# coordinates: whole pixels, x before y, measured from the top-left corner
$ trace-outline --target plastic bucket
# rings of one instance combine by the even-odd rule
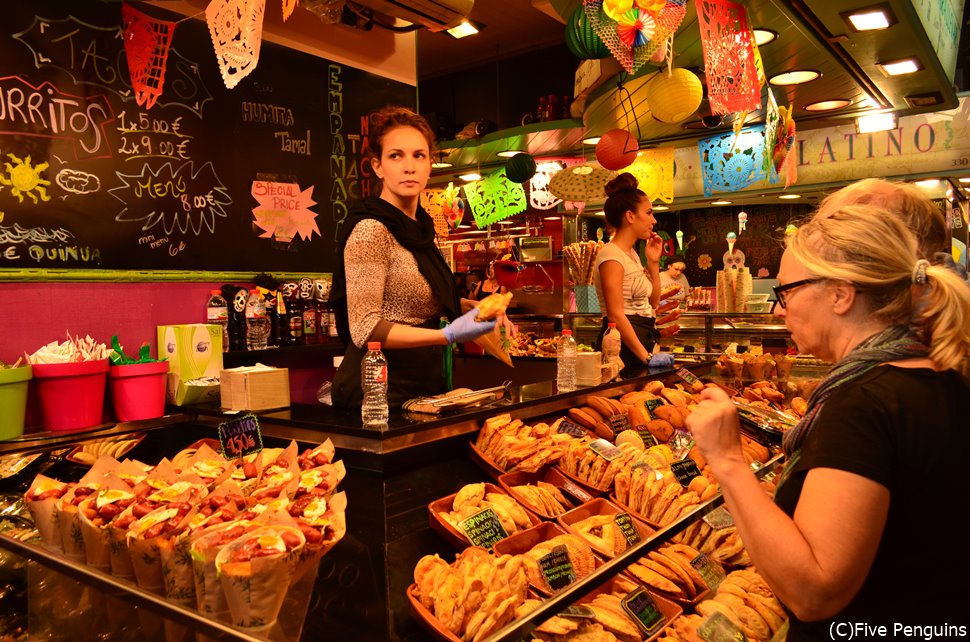
[[[33,374],[41,407],[43,428],[48,431],[67,431],[94,426],[101,423],[107,372],[109,365],[108,360],[53,364],[33,364]]]
[[[28,383],[32,376],[32,367],[28,365],[23,367],[0,369],[0,440],[17,439],[23,435],[26,405],[28,393]]]
[[[115,416],[119,422],[124,422],[156,418],[164,415],[167,375],[170,363],[165,361],[111,366],[109,372],[109,383]]]

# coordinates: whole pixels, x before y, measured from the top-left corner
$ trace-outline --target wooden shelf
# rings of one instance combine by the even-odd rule
[[[343,354],[345,348],[338,340],[329,343],[298,346],[272,347],[263,350],[243,351],[230,351],[223,354],[224,367],[228,368],[254,365],[258,363],[280,367],[295,368],[301,368],[329,366],[327,355],[338,354]]]

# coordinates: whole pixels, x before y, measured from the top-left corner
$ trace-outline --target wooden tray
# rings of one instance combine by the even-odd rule
[[[410,611],[414,619],[427,631],[435,638],[439,640],[444,640],[448,642],[462,642],[462,640],[443,627],[437,618],[427,609],[421,603],[417,596],[417,584],[411,584],[406,591]]]
[[[528,504],[514,487],[528,484],[535,485],[540,481],[556,486],[574,507],[592,499],[591,495],[568,479],[555,467],[547,466],[535,472],[518,471],[504,474],[498,478],[499,483],[502,488],[528,510],[541,519],[548,520],[556,520],[556,515],[549,514]]]
[[[684,610],[681,605],[650,589],[646,589],[656,604],[659,610],[663,615],[665,620],[664,624],[658,627],[658,631],[647,638],[643,638],[643,642],[650,642],[662,635],[664,631],[670,623],[682,614]],[[577,604],[583,604],[592,602],[596,595],[603,593],[612,593],[616,583],[615,578],[606,582],[600,587],[577,602]],[[629,578],[623,578],[629,580]]]
[[[470,442],[470,458],[493,480],[498,481],[500,476],[507,472],[501,468],[478,448],[474,442]]]
[[[558,536],[568,534],[566,530],[554,522],[544,522],[537,526],[517,533],[497,543],[493,549],[494,555],[523,555],[539,544]],[[547,597],[551,595],[546,586],[533,583],[530,577],[530,588],[540,596]],[[602,565],[602,559],[593,552],[593,570]]]
[[[452,545],[461,550],[472,545],[465,534],[461,532],[440,516],[440,512],[451,512],[457,492],[432,502],[428,506],[430,527],[441,535]],[[485,493],[497,493],[508,496],[504,490],[494,484],[485,482]],[[532,513],[526,509],[525,511],[533,526],[541,524],[541,520]]]
[[[662,526],[639,513],[618,500],[614,492],[609,495],[609,500],[615,505],[624,511],[628,512],[640,521],[652,528],[658,530],[662,528]]]
[[[633,524],[642,540],[646,540],[655,533],[656,529],[643,522],[633,514],[603,498],[595,498],[582,505],[558,516],[556,521],[568,531],[582,537],[581,531],[574,528],[575,524],[590,517],[602,515],[616,515],[626,512],[631,516]],[[598,546],[591,541],[587,540],[591,547],[607,559],[612,559],[616,554],[612,551],[605,550],[602,546]]]
[[[609,494],[612,488],[612,484],[610,487],[604,488],[593,486],[571,474],[560,467],[557,464],[556,469],[569,480],[593,497],[598,497]]]
[[[100,457],[107,455],[119,460],[141,442],[145,436],[144,432],[132,435],[93,441],[73,448],[65,458],[73,463],[83,466],[91,466]]]

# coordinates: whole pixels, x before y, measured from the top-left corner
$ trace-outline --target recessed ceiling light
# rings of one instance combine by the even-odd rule
[[[732,201],[726,200],[716,200],[718,201],[713,201],[712,200],[711,205],[728,205],[732,203]]]
[[[896,24],[896,19],[892,11],[886,3],[881,5],[873,6],[840,13],[840,14],[853,31],[859,32],[884,29]]]
[[[469,182],[481,180],[482,176],[480,174],[472,172],[473,173],[467,173],[459,176],[459,180],[460,179],[466,182]]]
[[[457,39],[459,39],[476,34],[485,27],[483,25],[464,18],[458,25],[445,30],[448,34]]]
[[[506,158],[510,158],[522,152],[519,150],[508,150],[502,151],[497,153],[497,156]]]
[[[940,186],[940,179],[927,179],[925,180],[915,181],[914,184],[918,187],[925,190],[934,190]]]
[[[856,121],[857,127],[857,132],[861,134],[892,130],[896,128],[896,115],[892,112],[872,114],[858,117]]]
[[[801,198],[801,194],[783,194],[778,196],[779,199],[787,199],[785,200],[793,199],[797,199]]]
[[[595,145],[599,142],[600,138],[601,137],[595,136],[597,137],[591,137],[583,139],[583,143],[587,145]]]
[[[783,86],[797,85],[812,81],[821,76],[820,72],[813,70],[797,70],[795,71],[787,72],[773,76],[769,80],[770,85]]]
[[[498,221],[498,225],[506,226],[507,225],[511,225],[515,222],[513,221],[508,220]]]
[[[654,205],[652,208],[653,211],[667,211],[670,209],[668,206],[662,205]]]
[[[544,217],[543,220],[551,220],[549,221],[555,220],[559,220],[562,218],[559,216],[546,216],[548,217]]]
[[[753,32],[755,39],[755,43],[760,47],[772,42],[778,37],[777,33],[769,29],[761,28],[755,28]]]
[[[965,184],[970,183],[970,177],[962,177],[958,179],[958,181]]]
[[[833,99],[818,102],[807,105],[803,108],[807,111],[826,111],[838,109],[848,106],[852,102],[845,99]]]
[[[886,76],[896,76],[914,73],[923,69],[922,65],[916,57],[909,58],[892,61],[877,63],[877,65]]]

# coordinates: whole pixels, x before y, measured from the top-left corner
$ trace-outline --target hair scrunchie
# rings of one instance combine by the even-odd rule
[[[918,285],[925,285],[927,281],[926,269],[930,266],[929,260],[921,259],[916,262],[912,277],[913,284]]]

